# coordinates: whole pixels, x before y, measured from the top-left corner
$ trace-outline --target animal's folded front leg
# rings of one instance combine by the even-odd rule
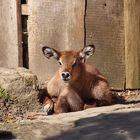
[[[57,113],[61,113],[72,112],[79,111],[84,109],[84,104],[80,96],[71,88],[66,87],[60,95],[57,100],[54,108],[54,112]]]
[[[48,115],[53,114],[54,110],[54,102],[48,97],[46,97],[44,101],[44,108],[43,106],[44,113],[45,111]]]

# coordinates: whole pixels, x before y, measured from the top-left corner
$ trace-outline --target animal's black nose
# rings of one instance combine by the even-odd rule
[[[69,80],[70,78],[70,73],[68,72],[62,72],[61,77],[62,75],[63,80]]]

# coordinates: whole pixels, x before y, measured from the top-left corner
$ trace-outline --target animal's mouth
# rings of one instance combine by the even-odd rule
[[[70,78],[63,78],[61,79],[65,82],[69,82],[70,80]]]

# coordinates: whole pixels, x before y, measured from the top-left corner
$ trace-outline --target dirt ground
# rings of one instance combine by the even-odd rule
[[[14,122],[18,120],[23,120],[21,119],[27,118],[27,114],[30,112],[38,113],[43,111],[43,107],[41,103],[42,103],[42,99],[43,95],[40,99],[39,95],[40,93],[36,91],[34,91],[24,98],[19,100],[12,100],[12,98],[0,98],[0,121],[3,122]],[[135,103],[136,105],[137,106],[140,101],[140,90],[135,90],[131,91],[130,90],[126,91],[112,91],[114,100],[114,104],[126,104]]]
[[[94,140],[98,139],[104,140],[102,139],[117,140],[139,140],[140,136],[138,130],[140,130],[140,90],[135,90],[131,91],[129,90],[127,91],[122,91],[120,92],[116,91],[112,91],[114,98],[114,105],[110,106],[94,108],[88,109],[83,111],[53,115],[48,116],[42,112],[42,105],[38,101],[38,93],[33,93],[25,100],[19,103],[15,101],[9,100],[5,100],[0,97],[0,140],[8,140],[12,139],[23,140],[33,140],[31,139],[40,140],[53,140],[57,139],[64,140],[71,140],[71,139],[75,140],[79,139],[86,140]]]
[[[15,122],[23,120],[28,118],[28,113],[29,115],[32,111],[34,114],[38,113],[42,113],[43,111],[43,105],[42,105],[44,97],[46,96],[46,91],[44,90],[48,81],[44,82],[43,82],[36,80],[38,79],[36,75],[34,74],[29,70],[28,69],[19,67],[20,68],[12,69],[4,68],[0,68],[0,122],[12,123]],[[140,99],[140,90],[129,90],[125,91],[112,91],[114,102],[114,104],[122,104],[139,103]]]

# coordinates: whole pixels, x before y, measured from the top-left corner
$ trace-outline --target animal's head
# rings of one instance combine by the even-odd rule
[[[60,66],[59,70],[60,76],[60,77],[63,81],[67,82],[71,81],[76,80],[80,73],[81,69],[81,64],[85,62],[86,59],[93,55],[93,54],[95,50],[95,49],[94,45],[89,45],[85,47],[81,50],[79,51],[63,51],[61,52],[49,47],[44,46],[42,49],[43,53],[48,59],[53,58],[57,60],[59,62]]]

